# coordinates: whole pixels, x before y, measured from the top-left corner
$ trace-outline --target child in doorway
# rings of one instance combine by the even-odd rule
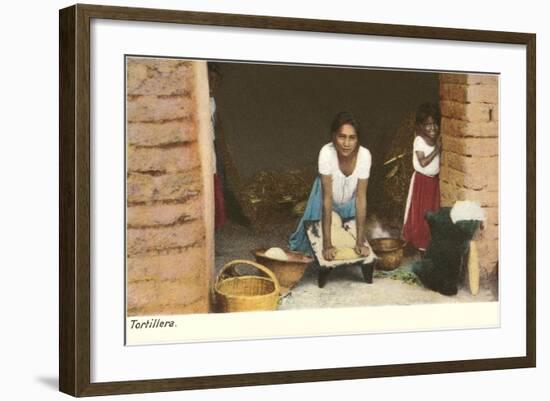
[[[429,211],[437,211],[440,207],[440,194],[439,179],[441,144],[441,140],[439,128],[441,120],[441,114],[438,106],[431,103],[424,103],[418,109],[416,115],[416,122],[417,126],[416,135],[413,145],[413,162],[414,172],[411,179],[406,205],[402,235],[403,239],[422,252],[426,250],[430,242],[430,231],[425,215]]]
[[[214,184],[214,196],[215,218],[215,229],[221,228],[225,223],[226,218],[225,211],[225,202],[222,182],[223,177],[217,166],[221,164],[219,158],[216,153],[215,131],[218,120],[216,109],[215,94],[221,81],[222,77],[218,64],[209,62],[207,65],[208,69],[209,92],[210,98],[211,134],[212,140],[212,167],[214,174],[213,180]]]

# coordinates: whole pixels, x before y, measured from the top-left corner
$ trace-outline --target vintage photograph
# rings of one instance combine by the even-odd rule
[[[499,208],[499,76],[494,74],[379,69],[355,66],[299,65],[126,56],[126,312],[129,329],[164,327],[174,323],[168,317],[177,315],[401,305],[498,302]]]

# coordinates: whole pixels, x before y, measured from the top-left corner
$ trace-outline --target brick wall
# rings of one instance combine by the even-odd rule
[[[209,126],[207,72],[205,63],[163,59],[129,58],[127,62],[127,126],[126,147],[127,177],[127,235],[126,239],[127,263],[127,299],[128,315],[152,315],[209,312],[209,292],[213,262],[211,243],[212,232],[211,213],[206,207],[210,193],[212,172],[202,166],[210,166],[208,149]]]
[[[482,284],[496,280],[498,257],[498,95],[498,80],[497,76],[466,74],[440,74],[440,103],[442,115],[441,129],[443,144],[440,179],[442,206],[452,206],[456,200],[478,200],[488,216],[485,226],[477,242],[480,258]]]

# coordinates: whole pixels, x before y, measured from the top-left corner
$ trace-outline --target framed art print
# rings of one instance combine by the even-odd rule
[[[535,366],[535,34],[130,8],[76,5],[60,12],[60,390],[76,396],[145,392],[526,367]]]

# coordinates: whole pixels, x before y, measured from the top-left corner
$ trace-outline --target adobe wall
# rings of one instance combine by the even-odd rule
[[[441,129],[443,144],[440,178],[442,206],[452,206],[456,200],[470,200],[479,202],[487,214],[487,220],[477,243],[480,260],[482,282],[495,281],[498,267],[498,191],[499,165],[498,152],[499,148],[498,127],[499,114],[498,93],[498,77],[493,75],[457,74],[440,74],[440,103],[442,115]]]
[[[129,58],[127,62],[127,130],[126,135],[127,197],[126,223],[127,299],[128,315],[152,315],[208,312],[212,262],[212,250],[207,240],[211,234],[211,213],[204,208],[211,191],[204,190],[211,182],[212,172],[204,171],[203,166],[210,166],[208,160],[210,152],[201,151],[207,141],[209,126],[206,63],[163,59]]]

